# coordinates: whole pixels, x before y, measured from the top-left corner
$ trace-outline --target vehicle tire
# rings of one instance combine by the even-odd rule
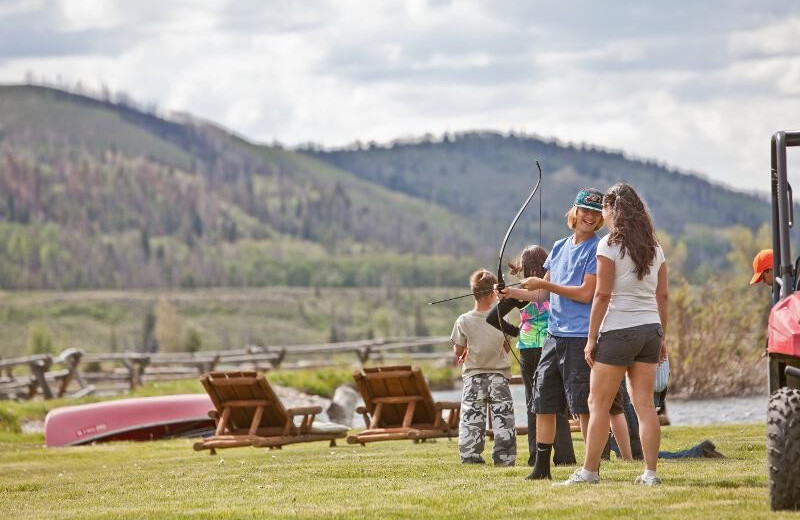
[[[772,510],[800,509],[800,389],[783,387],[774,393],[770,399],[768,408],[767,443],[768,475],[771,506]]]

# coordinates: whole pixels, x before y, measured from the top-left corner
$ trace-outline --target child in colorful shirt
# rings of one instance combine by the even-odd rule
[[[536,455],[536,415],[533,409],[533,395],[534,375],[542,353],[542,347],[547,337],[549,313],[549,292],[542,290],[516,292],[520,298],[504,298],[488,313],[487,322],[496,328],[511,336],[518,336],[517,346],[520,353],[520,368],[525,389],[528,424],[529,466],[533,466]],[[545,272],[543,264],[549,253],[539,245],[531,245],[524,250],[516,261],[509,263],[511,274],[523,277],[543,276]],[[556,423],[556,435],[553,460],[556,465],[570,465],[576,462],[568,420],[565,415],[558,415]],[[514,308],[520,309],[520,327],[515,326],[503,318]]]

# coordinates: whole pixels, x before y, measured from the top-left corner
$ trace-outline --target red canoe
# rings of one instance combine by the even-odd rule
[[[47,447],[62,446],[72,446],[95,442],[104,442],[114,440],[151,440],[177,437],[200,436],[204,433],[213,431],[214,424],[207,413],[215,408],[207,394],[187,394],[179,395],[125,399],[82,405],[62,407],[50,411],[45,418],[45,438]]]

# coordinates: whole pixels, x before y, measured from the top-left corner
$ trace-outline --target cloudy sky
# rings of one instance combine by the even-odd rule
[[[212,120],[253,140],[293,145],[308,142],[340,147],[356,140],[386,142],[397,138],[480,129],[526,132],[567,142],[585,142],[660,161],[739,188],[764,191],[768,190],[769,138],[776,130],[800,128],[800,2],[767,0],[577,1],[318,0],[0,0],[0,83],[22,82],[27,76],[126,92],[138,101]],[[800,151],[791,150],[789,158],[800,176]]]

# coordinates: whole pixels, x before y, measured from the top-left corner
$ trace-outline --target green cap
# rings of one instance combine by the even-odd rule
[[[595,211],[602,212],[602,206],[603,194],[598,190],[592,188],[588,188],[580,191],[577,195],[575,201],[575,206]]]

